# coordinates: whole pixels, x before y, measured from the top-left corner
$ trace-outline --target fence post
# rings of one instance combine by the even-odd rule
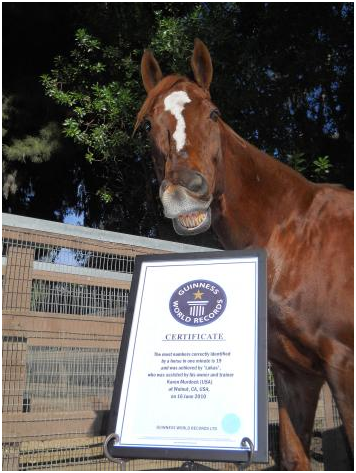
[[[34,249],[29,247],[23,247],[19,246],[9,246],[7,253],[7,261],[5,275],[3,297],[3,309],[7,311],[10,310],[14,317],[30,310],[31,300],[32,275],[34,254]],[[26,380],[26,366],[27,338],[23,336],[20,332],[14,333],[8,333],[3,326],[3,405],[4,412],[22,412],[23,408],[23,397]]]
[[[3,326],[2,369],[2,400],[4,413],[23,413],[23,401],[26,379],[27,339],[20,330],[16,333],[9,332]],[[7,252],[7,256],[3,288],[3,310],[11,311],[13,318],[30,310],[31,302],[32,273],[33,267],[34,249],[29,247],[13,246],[9,246]],[[19,452],[20,444],[14,431],[14,438],[8,438],[5,442],[7,453],[7,463],[4,467],[15,471],[19,469]]]
[[[8,310],[18,310],[22,312],[30,310],[31,302],[32,273],[33,269],[34,252],[33,248],[17,246],[9,246],[7,253],[7,260],[4,283],[3,290],[3,309]]]

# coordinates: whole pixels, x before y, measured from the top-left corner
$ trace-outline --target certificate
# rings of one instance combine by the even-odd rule
[[[111,447],[111,454],[116,457],[137,458],[165,458],[193,460],[246,461],[248,456],[249,447],[241,441],[247,437],[254,445],[254,460],[260,462],[267,461],[266,314],[266,259],[263,250],[251,251],[226,251],[206,253],[143,256],[137,258],[130,295],[110,415],[110,433],[115,432],[118,440]]]

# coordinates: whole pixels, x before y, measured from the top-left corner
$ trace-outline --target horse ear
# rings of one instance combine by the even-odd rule
[[[150,50],[145,50],[141,62],[141,73],[144,86],[147,93],[153,88],[157,85],[157,83],[161,80],[163,76],[160,67],[153,54]]]
[[[194,49],[193,54],[191,60],[191,65],[194,75],[196,81],[204,90],[208,91],[212,80],[213,72],[212,62],[208,48],[205,45],[200,39],[196,38],[194,41]]]

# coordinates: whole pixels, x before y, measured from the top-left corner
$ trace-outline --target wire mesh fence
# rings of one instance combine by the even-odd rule
[[[82,315],[90,315],[100,317],[110,316],[115,317],[124,317],[128,299],[128,290],[124,289],[101,286],[88,285],[57,281],[50,281],[34,279],[32,282],[31,295],[31,311],[40,312]]]
[[[103,443],[106,433],[106,422],[110,405],[132,273],[136,255],[141,254],[205,250],[201,248],[81,228],[7,215],[3,217],[3,241],[2,264],[3,286],[3,382],[2,386],[3,414],[3,471],[45,470],[118,470],[117,465],[103,457]],[[315,423],[312,447],[313,469],[323,470],[322,432],[340,425],[339,417],[329,392],[323,389],[319,403]],[[278,420],[277,399],[271,371],[268,372],[270,465],[253,465],[252,469],[278,469]],[[127,470],[171,469],[180,466],[181,462],[143,459],[130,461]],[[238,466],[231,463],[204,463],[209,467],[219,470],[237,470]]]

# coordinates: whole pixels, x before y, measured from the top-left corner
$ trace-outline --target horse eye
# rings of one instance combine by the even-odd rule
[[[215,122],[217,121],[220,116],[220,113],[218,109],[215,109],[211,111],[210,115],[210,119],[211,119]]]
[[[145,120],[144,125],[143,123],[143,127],[146,132],[150,132],[151,128],[151,124],[149,120]]]

